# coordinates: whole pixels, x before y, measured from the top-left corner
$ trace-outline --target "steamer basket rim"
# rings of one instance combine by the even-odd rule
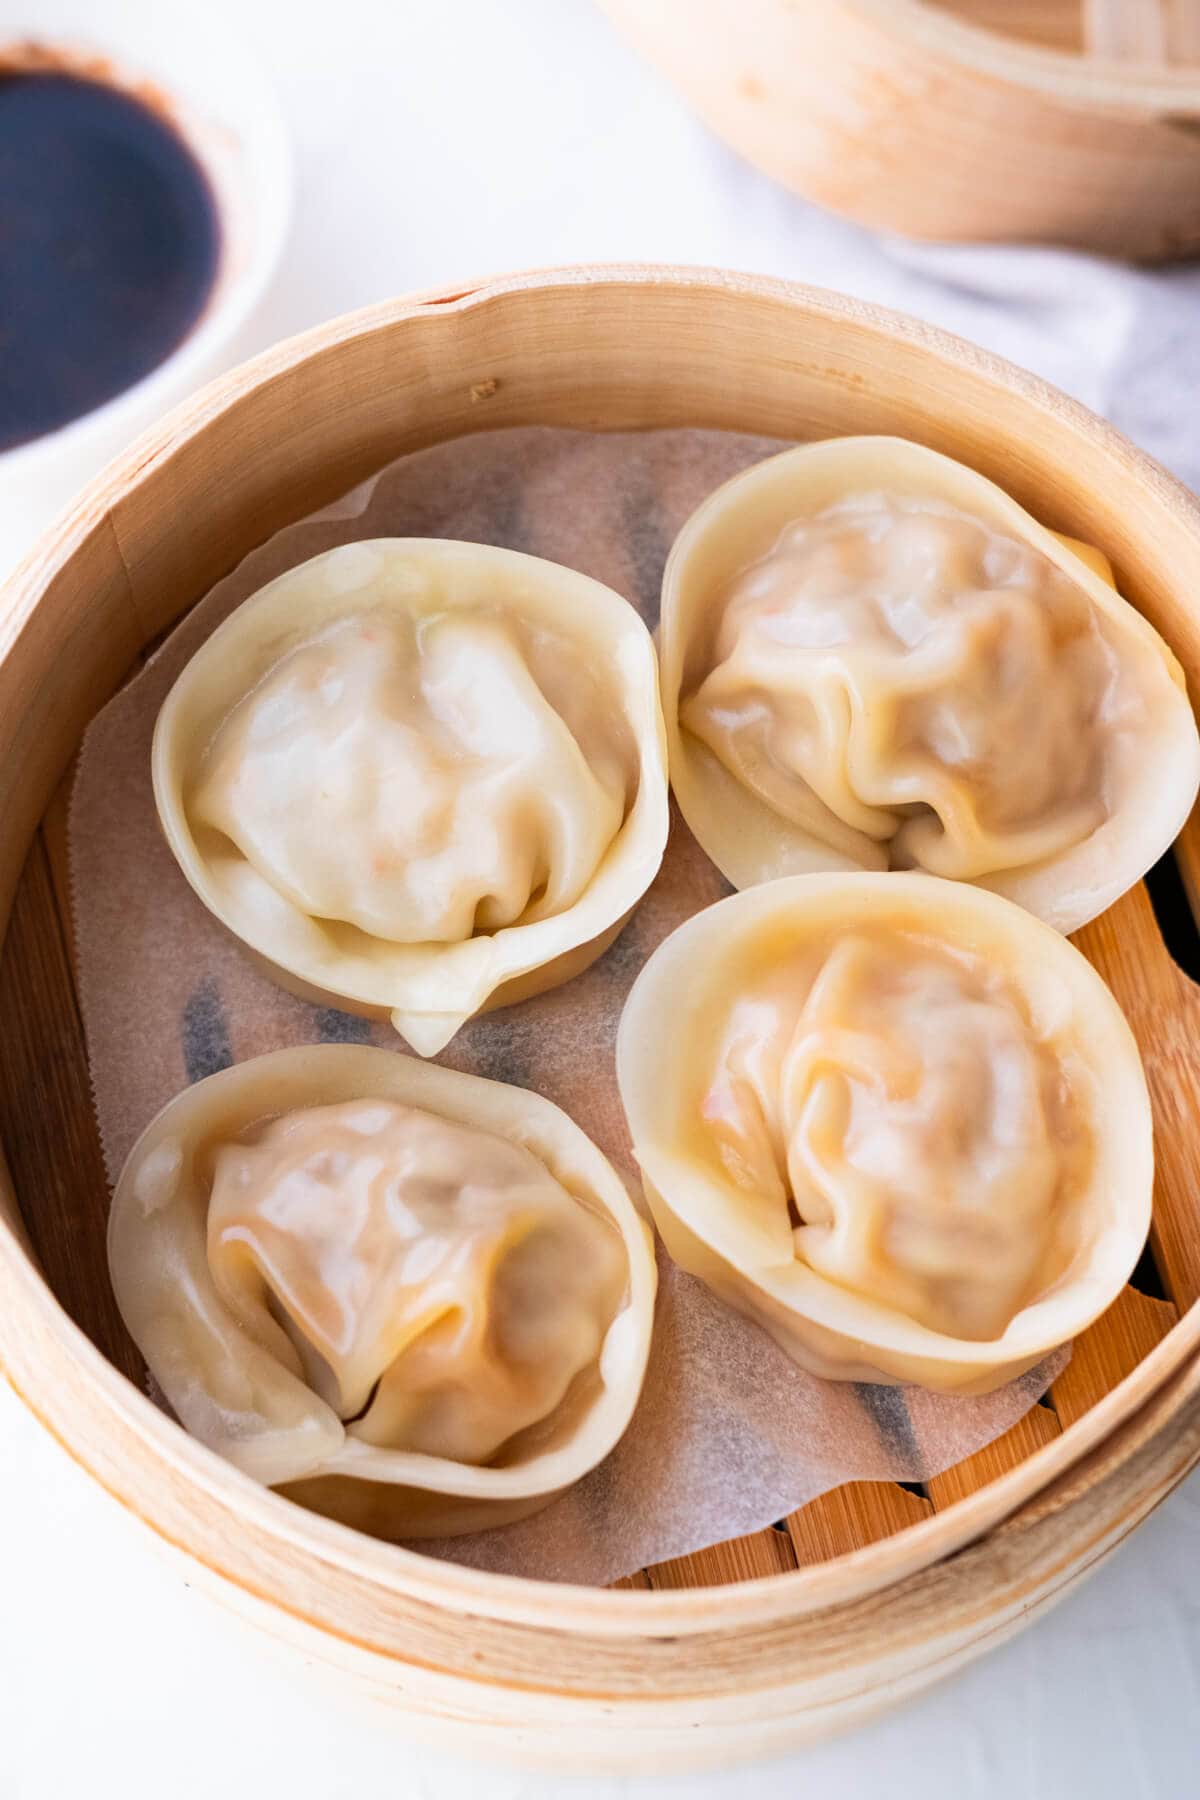
[[[35,1317],[90,1391],[90,1403],[106,1407],[145,1443],[157,1460],[204,1496],[308,1559],[314,1576],[324,1567],[358,1576],[418,1603],[536,1627],[552,1626],[649,1640],[667,1633],[699,1633],[784,1620],[888,1587],[980,1536],[1099,1448],[1122,1425],[1121,1461],[1137,1451],[1135,1411],[1189,1361],[1187,1388],[1200,1387],[1200,1302],[1134,1371],[1086,1415],[1006,1477],[899,1535],[830,1562],[763,1580],[678,1592],[613,1592],[522,1580],[440,1563],[375,1541],[305,1512],[256,1485],[186,1436],[107,1361],[54,1298],[11,1230],[0,1225],[0,1318],[14,1316],[14,1303]],[[617,264],[573,266],[511,274],[480,283],[435,288],[373,305],[279,343],[184,401],[100,475],[34,548],[0,594],[0,665],[30,620],[48,585],[90,535],[109,520],[110,503],[147,482],[174,454],[241,399],[350,339],[418,321],[431,313],[466,312],[525,293],[544,296],[583,288],[627,295],[646,290],[698,300],[721,295],[762,302],[805,318],[856,326],[906,351],[938,360],[1066,425],[1117,461],[1200,539],[1200,507],[1179,483],[1095,415],[1038,378],[933,326],[899,313],[825,290],[771,278],[689,266]],[[0,1355],[0,1373],[49,1429],[55,1429]],[[155,1521],[120,1493],[119,1501],[157,1532]],[[243,1587],[240,1576],[217,1569],[224,1580]]]

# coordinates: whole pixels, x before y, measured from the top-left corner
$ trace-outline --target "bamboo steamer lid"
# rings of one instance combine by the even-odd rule
[[[731,147],[796,193],[868,226],[931,241],[1048,241],[1143,262],[1185,257],[1200,251],[1200,4],[1195,0],[772,0],[600,0],[610,17]]]

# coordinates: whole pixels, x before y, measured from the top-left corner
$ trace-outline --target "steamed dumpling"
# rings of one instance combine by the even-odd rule
[[[626,794],[637,779],[632,735],[619,719],[611,730],[603,718],[604,694],[569,641],[536,644],[559,710],[545,696],[516,622],[483,610],[448,612],[424,622],[352,615],[286,655],[222,723],[198,770],[188,810],[196,825],[224,833],[263,879],[311,917],[344,921],[364,933],[399,943],[449,942],[553,916],[578,902],[624,823]]]
[[[1055,539],[984,478],[917,445],[883,438],[833,440],[782,454],[727,484],[688,522],[673,552],[664,587],[664,693],[672,743],[672,776],[682,808],[699,840],[737,886],[812,867],[910,868],[986,885],[1019,901],[1063,931],[1077,928],[1133,883],[1173,838],[1191,806],[1200,774],[1200,745],[1177,663],[1150,626],[1096,573],[1095,556]]]
[[[395,1536],[451,1533],[531,1511],[606,1455],[633,1410],[647,1355],[655,1272],[646,1232],[609,1165],[563,1114],[533,1095],[371,1050],[329,1046],[260,1057],[198,1084],[166,1107],[134,1150],[118,1184],[110,1224],[110,1265],[121,1312],[162,1388],[187,1429],[257,1478],[325,1511]]]
[[[155,743],[156,796],[171,845],[199,894],[245,941],[290,978],[342,1003],[389,1014],[415,1048],[433,1054],[474,1011],[556,985],[603,950],[657,869],[666,834],[665,777],[652,645],[631,606],[584,576],[512,552],[438,541],[382,540],[338,548],[280,578],[237,610],[189,664],[163,708]]]
[[[1096,829],[1104,817],[1104,736],[1120,724],[1121,671],[1082,591],[1039,553],[938,502],[881,493],[861,496],[786,527],[772,550],[730,586],[713,644],[713,668],[679,710],[682,724],[758,797],[816,836],[866,855],[878,843],[890,863],[966,880],[1069,850]],[[1132,726],[1145,722],[1140,696],[1130,695],[1126,707]]]
[[[674,1257],[772,1332],[794,1357],[822,1374],[860,1379],[910,1379],[952,1392],[995,1386],[1083,1328],[1115,1297],[1137,1258],[1149,1224],[1152,1165],[1149,1104],[1135,1045],[1115,1001],[1084,959],[1055,933],[1002,898],[923,875],[862,873],[785,878],[722,901],[681,928],[651,958],[627,1002],[617,1052],[622,1094],[655,1218]]]
[[[277,1318],[296,1352],[288,1360],[363,1441],[473,1464],[488,1462],[510,1438],[551,1415],[576,1377],[595,1363],[626,1284],[626,1259],[618,1232],[581,1207],[530,1152],[495,1135],[389,1101],[371,1099],[297,1109],[215,1150],[207,1235],[208,1262],[218,1293],[241,1323],[284,1355]]]
[[[700,1108],[721,1161],[737,1176],[751,1177],[756,1196],[775,1195],[779,1219],[794,1207],[793,1250],[820,1274],[949,1336],[984,1340],[998,1335],[1062,1260],[1059,1243],[1088,1170],[1089,1136],[1051,1048],[1031,1033],[1015,992],[984,966],[960,958],[944,946],[878,926],[833,935],[808,955],[762,973],[734,1001]]]

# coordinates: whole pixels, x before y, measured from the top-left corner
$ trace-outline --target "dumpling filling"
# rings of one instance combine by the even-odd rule
[[[479,1465],[493,1461],[513,1437],[551,1418],[576,1380],[597,1363],[607,1330],[620,1307],[629,1272],[621,1238],[612,1226],[579,1203],[529,1150],[485,1131],[387,1100],[373,1099],[304,1108],[255,1127],[240,1141],[214,1146],[206,1257],[218,1292],[245,1331],[312,1387],[364,1443]]]
[[[575,647],[557,636],[479,606],[414,617],[380,612],[348,616],[287,653],[231,712],[208,747],[185,804],[197,830],[221,833],[280,897],[313,919],[399,944],[450,943],[559,915],[579,901],[621,829],[636,781],[636,756],[630,736]]]
[[[1079,1199],[1092,1171],[1092,1135],[1054,1046],[1040,1037],[1016,989],[981,959],[899,930],[862,925],[760,965],[732,1004],[700,1083],[697,1152],[718,1157],[729,1180],[769,1222],[782,1248],[829,1280],[953,1338],[984,1340],[999,1337],[1018,1312],[1059,1279],[1073,1252]]]
[[[1145,709],[1136,685],[1126,680],[1089,597],[1039,551],[938,500],[876,491],[855,496],[788,524],[768,554],[736,576],[717,601],[708,641],[696,644],[680,708],[680,724],[771,809],[834,850],[874,867],[915,867],[956,879],[971,879],[1053,858],[1090,836],[1111,812],[1110,778],[1117,736],[1138,729]]]

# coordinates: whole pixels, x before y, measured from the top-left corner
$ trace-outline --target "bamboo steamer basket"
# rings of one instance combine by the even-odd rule
[[[1048,1398],[1000,1440],[916,1493],[889,1483],[852,1484],[802,1509],[780,1527],[637,1574],[611,1592],[479,1574],[372,1541],[262,1489],[189,1438],[145,1397],[143,1368],[115,1313],[102,1250],[107,1203],[74,988],[64,798],[81,731],[159,634],[267,533],[329,500],[398,453],[474,430],[528,423],[614,429],[698,425],[794,437],[899,431],[961,458],[1002,483],[1049,525],[1101,545],[1128,595],[1170,639],[1200,692],[1200,512],[1186,493],[1100,421],[1032,377],[918,323],[819,291],[695,270],[639,267],[537,273],[381,305],[287,342],[207,388],[99,478],[21,566],[0,600],[0,1037],[0,1370],[70,1454],[202,1584],[315,1665],[402,1711],[406,1729],[528,1763],[607,1769],[669,1769],[774,1752],[860,1719],[922,1687],[1015,1630],[1098,1562],[1200,1459],[1200,1078],[1200,998],[1166,951],[1142,885],[1078,938],[1124,1003],[1146,1058],[1159,1135],[1153,1263],[1083,1340]],[[1200,835],[1187,831],[1176,852],[1200,887]]]
[[[600,0],[615,24],[669,78],[703,119],[740,154],[797,193],[871,227],[942,241],[1047,241],[1148,262],[1195,254],[1200,247],[1200,5],[1197,0]]]

